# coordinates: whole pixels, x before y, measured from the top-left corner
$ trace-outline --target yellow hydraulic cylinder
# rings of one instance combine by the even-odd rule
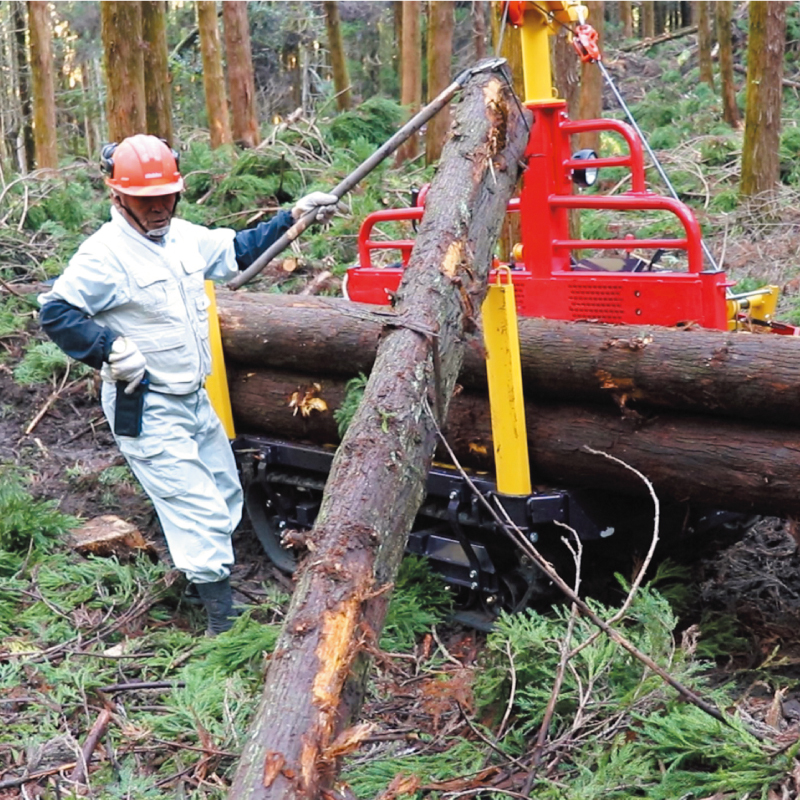
[[[549,38],[551,27],[547,18],[544,14],[537,10],[526,12],[524,25],[520,28],[523,65],[525,103],[539,103],[552,101],[554,97],[550,63]]]
[[[775,320],[776,311],[780,292],[780,287],[776,285],[767,285],[756,290],[737,295],[733,294],[727,299],[728,329],[732,331],[745,326],[739,325],[738,314],[745,314],[748,319],[769,323]]]
[[[556,33],[561,25],[569,25],[573,22],[585,19],[586,9],[575,0],[541,0],[537,2],[528,2],[520,5],[524,7],[524,18],[520,29],[524,82],[525,102],[530,105],[549,103],[555,98],[551,70],[549,36]]]
[[[508,268],[502,268],[498,271],[496,283],[490,285],[482,310],[492,429],[498,492],[507,495],[527,495],[531,493],[531,485],[521,366],[520,347],[514,289]]]
[[[206,381],[205,386],[212,404],[229,438],[233,439],[235,435],[231,405],[218,316],[214,285],[213,281],[205,281],[205,291],[210,301],[209,312],[209,338],[212,362],[212,370]]]

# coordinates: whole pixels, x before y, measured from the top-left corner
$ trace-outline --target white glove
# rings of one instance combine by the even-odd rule
[[[125,337],[119,337],[113,342],[111,352],[108,358],[112,380],[127,382],[125,393],[130,394],[135,390],[144,377],[146,369],[146,360],[133,340]]]
[[[321,224],[325,224],[330,221],[336,212],[339,201],[336,195],[322,192],[312,192],[298,200],[291,212],[295,220],[316,209],[315,221]]]

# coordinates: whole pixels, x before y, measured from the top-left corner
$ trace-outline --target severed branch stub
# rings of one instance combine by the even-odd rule
[[[238,799],[315,798],[333,784],[338,768],[336,738],[350,726],[360,707],[369,665],[368,655],[382,628],[390,594],[411,526],[424,495],[426,478],[436,444],[436,426],[423,407],[428,403],[446,416],[467,341],[485,293],[493,252],[507,204],[516,186],[527,139],[526,115],[500,74],[483,73],[473,76],[465,86],[437,172],[430,189],[416,244],[399,290],[395,316],[385,330],[362,403],[336,455],[316,523],[310,535],[316,546],[300,569],[286,621],[267,672],[263,694],[248,735],[229,795]]]

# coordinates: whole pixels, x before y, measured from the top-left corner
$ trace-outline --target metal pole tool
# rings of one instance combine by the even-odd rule
[[[444,107],[472,76],[479,73],[500,69],[507,61],[502,58],[485,59],[475,66],[464,71],[445,89],[336,186],[330,193],[340,199],[351,190],[367,175],[404,142],[421,129],[423,125]],[[316,215],[316,208],[303,216],[249,266],[227,284],[230,289],[237,289],[259,274],[268,263],[299,237],[314,220]]]

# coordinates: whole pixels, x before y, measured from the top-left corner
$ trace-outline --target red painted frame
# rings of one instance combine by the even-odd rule
[[[681,202],[646,191],[642,145],[634,130],[624,122],[607,119],[568,121],[563,100],[531,107],[533,123],[526,152],[527,166],[520,195],[509,203],[508,211],[521,213],[522,261],[512,266],[519,315],[571,320],[587,319],[613,323],[671,325],[690,323],[721,330],[727,329],[726,287],[730,285],[722,271],[704,271],[700,228],[692,211]],[[384,210],[368,215],[361,226],[358,243],[360,264],[348,271],[346,293],[354,301],[383,304],[396,292],[413,246],[413,240],[378,241],[371,238],[374,226],[382,221],[421,220],[424,205],[409,208]],[[675,215],[685,234],[679,239],[635,239],[581,240],[569,238],[568,210],[572,208],[607,210],[661,210]],[[628,155],[593,159],[592,167],[629,167],[631,180],[631,191],[613,196],[572,194],[572,170],[586,168],[589,162],[571,158],[570,135],[586,131],[614,131],[623,137],[628,147]],[[663,249],[686,251],[688,272],[628,272],[576,271],[571,260],[572,251],[581,249],[637,251]],[[375,250],[399,250],[400,265],[374,267],[371,256]]]

